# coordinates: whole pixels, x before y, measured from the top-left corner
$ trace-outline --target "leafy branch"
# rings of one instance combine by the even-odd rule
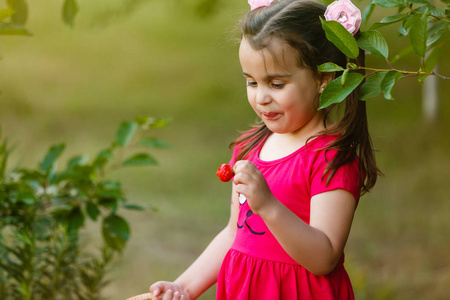
[[[342,72],[340,76],[328,84],[321,95],[320,109],[335,103],[341,103],[355,88],[360,87],[359,99],[364,101],[377,96],[382,92],[387,100],[393,100],[392,89],[400,79],[416,76],[421,84],[427,76],[436,76],[443,79],[450,79],[450,77],[439,74],[433,70],[437,63],[442,47],[450,40],[449,5],[448,1],[445,8],[439,9],[426,0],[373,0],[362,14],[366,23],[376,6],[387,8],[395,7],[399,11],[394,15],[388,16],[370,26],[368,30],[361,31],[357,41],[339,22],[321,20],[322,24],[328,39],[342,52],[350,59],[356,60],[356,64],[349,61],[345,69],[330,62],[318,66],[318,70],[322,72]],[[383,35],[376,29],[397,23],[401,23],[398,29],[400,36],[409,36],[410,45],[404,49],[390,61],[389,58],[389,47]],[[400,70],[392,65],[405,55],[413,51],[422,61],[421,65],[417,71]],[[384,59],[390,68],[365,67],[358,64],[357,59],[361,49],[368,53]],[[358,70],[371,71],[371,73],[365,76],[354,71]]]

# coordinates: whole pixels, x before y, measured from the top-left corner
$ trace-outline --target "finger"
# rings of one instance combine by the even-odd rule
[[[240,173],[236,173],[234,180],[234,184],[237,185],[244,185],[248,184],[252,181],[252,177],[249,173],[243,172],[238,172]]]
[[[162,300],[173,300],[173,298],[174,292],[170,289],[165,292],[163,297]]]
[[[164,290],[170,289],[171,285],[171,283],[170,282],[162,281],[158,281],[151,285],[149,289],[151,293],[153,293],[154,296],[156,296],[160,295],[166,291]]]
[[[244,166],[250,163],[249,161],[245,160],[240,160],[236,162],[233,167],[235,168],[239,168]]]
[[[181,293],[179,291],[175,291],[177,292],[174,292],[173,300],[180,300],[181,296]]]
[[[242,171],[245,167],[245,166],[247,163],[247,161],[241,160],[239,161],[238,161],[234,164],[233,169],[235,173],[242,172]]]
[[[152,295],[156,297],[156,296],[160,295],[161,291],[161,289],[155,284],[153,284],[149,289],[152,294]]]

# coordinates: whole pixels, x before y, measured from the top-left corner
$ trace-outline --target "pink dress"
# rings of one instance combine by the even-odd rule
[[[261,217],[252,212],[245,198],[242,194],[239,198],[240,208],[235,241],[225,258],[218,276],[217,295],[217,300],[291,300],[295,299],[308,300],[340,300],[355,299],[350,281],[344,266],[344,253],[334,270],[326,276],[316,276],[305,269],[288,255],[268,229]],[[259,153],[263,142],[249,158],[263,174],[274,196],[304,221],[309,224],[310,214],[310,200],[312,196],[327,191],[338,189],[343,189],[352,193],[358,202],[360,189],[358,161],[341,167],[336,173],[328,185],[326,185],[326,176],[322,181],[322,175],[327,165],[327,161],[331,160],[336,151],[328,151],[325,159],[325,150],[317,150],[324,147],[336,137],[330,136],[319,136],[288,156],[272,161],[263,161],[259,159]],[[235,158],[234,154],[230,164],[234,164]]]

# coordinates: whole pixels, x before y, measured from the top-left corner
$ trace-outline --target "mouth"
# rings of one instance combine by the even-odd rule
[[[277,119],[280,115],[279,113],[273,112],[268,112],[266,113],[261,113],[261,114],[264,119],[271,120]]]

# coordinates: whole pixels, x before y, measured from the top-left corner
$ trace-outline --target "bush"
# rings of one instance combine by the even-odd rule
[[[5,138],[0,141],[0,299],[6,300],[13,299],[101,299],[101,291],[108,282],[105,277],[108,268],[114,257],[122,252],[130,236],[130,229],[127,221],[118,214],[119,208],[142,210],[142,207],[128,203],[123,193],[120,182],[108,179],[106,175],[113,170],[129,166],[150,166],[156,164],[156,160],[148,153],[147,149],[165,147],[169,145],[159,140],[148,136],[147,131],[165,126],[169,120],[150,118],[137,118],[133,121],[121,123],[114,142],[107,148],[102,150],[90,163],[86,156],[76,156],[70,159],[63,170],[57,170],[57,161],[65,148],[64,144],[52,146],[36,169],[30,168],[17,168],[7,171],[7,164],[11,151]],[[84,227],[87,217],[94,222],[101,222],[103,245],[98,256],[89,254],[81,246],[80,232]],[[130,150],[144,147],[144,151],[130,154]]]

